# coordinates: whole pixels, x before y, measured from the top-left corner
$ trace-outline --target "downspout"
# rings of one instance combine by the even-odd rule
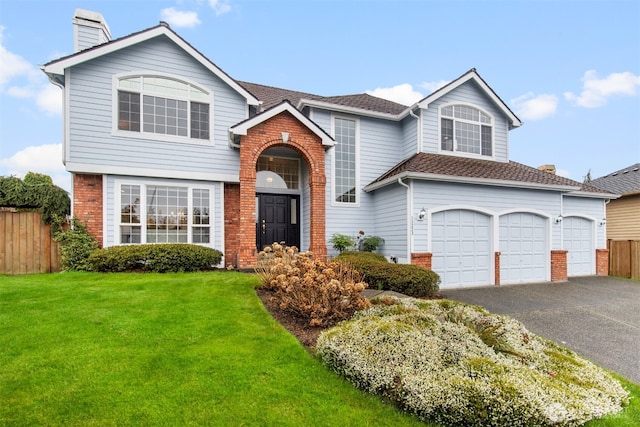
[[[233,132],[229,131],[229,147],[231,148],[240,149],[240,144],[233,142],[235,134],[234,136]]]
[[[417,149],[416,153],[420,153],[422,150],[422,133],[421,118],[413,112],[413,108],[412,106],[409,110],[409,115],[417,120]]]
[[[402,178],[398,178],[397,183],[407,189],[407,221],[408,225],[407,230],[407,252],[406,254],[408,263],[411,263],[411,254],[413,250],[413,217],[411,213],[412,211],[412,198],[411,187],[402,181]]]

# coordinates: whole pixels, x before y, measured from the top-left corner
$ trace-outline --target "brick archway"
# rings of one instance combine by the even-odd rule
[[[268,148],[283,146],[290,148],[298,152],[307,164],[309,172],[310,214],[308,219],[310,224],[309,249],[316,257],[325,258],[327,254],[325,238],[325,188],[326,184],[325,167],[325,154],[321,139],[291,114],[285,111],[263,122],[248,130],[246,135],[242,136],[240,142],[240,166],[238,243],[239,247],[237,261],[239,268],[255,266],[257,261],[255,221],[256,165],[259,156]],[[289,139],[285,144],[282,139],[282,132],[289,132]]]

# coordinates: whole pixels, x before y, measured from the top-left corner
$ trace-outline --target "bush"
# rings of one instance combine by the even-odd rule
[[[71,226],[66,230],[61,228],[54,236],[54,240],[60,243],[62,268],[67,271],[91,271],[92,267],[89,261],[90,254],[100,246],[95,238],[87,231],[86,225],[74,217],[71,221]]]
[[[257,272],[265,288],[273,292],[272,298],[282,310],[292,313],[308,322],[312,326],[330,326],[351,317],[355,311],[363,309],[370,305],[369,301],[360,294],[367,286],[360,279],[360,275],[344,263],[334,262],[327,263],[313,259],[309,253],[299,253],[296,247],[284,247],[275,243],[259,253]]]
[[[396,264],[388,263],[383,255],[366,252],[351,252],[342,253],[337,257],[338,261],[348,263],[363,275],[363,280],[369,284],[370,288],[384,290],[389,290],[415,297],[427,297],[436,295],[439,290],[440,276],[436,273],[419,266],[407,264]]]
[[[49,176],[32,172],[28,172],[22,180],[16,177],[0,177],[0,206],[9,207],[25,210],[36,210],[43,213],[43,221],[49,224],[53,223],[56,219],[60,222],[70,213],[70,199],[68,193],[63,189],[54,185],[52,180]]]
[[[350,236],[338,233],[334,233],[329,240],[335,250],[341,253],[350,248],[353,248],[355,244],[355,239]]]
[[[192,244],[143,244],[139,245],[114,246],[94,251],[90,254],[88,261],[93,271],[106,272],[140,271],[145,272],[187,272],[207,270],[212,268],[221,262],[222,253],[215,249]]]
[[[489,313],[481,308],[446,300],[390,299],[386,303],[355,314],[354,318],[322,333],[317,342],[316,353],[323,363],[346,378],[359,388],[387,399],[424,420],[458,426],[574,426],[621,410],[628,401],[628,392],[604,370],[567,349],[531,333],[514,319]]]
[[[385,243],[384,239],[378,236],[364,236],[361,240],[362,250],[368,252],[372,252]]]

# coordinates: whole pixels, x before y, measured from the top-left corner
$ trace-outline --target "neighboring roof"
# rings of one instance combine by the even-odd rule
[[[493,101],[497,107],[501,109],[506,116],[509,117],[511,123],[511,127],[518,127],[522,125],[522,122],[508,106],[479,75],[474,67],[461,76],[430,94],[417,103],[417,105],[423,108],[427,108],[429,104],[445,95],[468,81],[474,81]]]
[[[324,146],[331,146],[335,145],[334,139],[323,129],[297,109],[288,101],[284,100],[279,104],[267,110],[245,120],[233,126],[229,130],[231,134],[238,135],[246,135],[248,130],[253,127],[285,111],[291,114],[320,138]]]
[[[640,163],[637,163],[628,167],[593,180],[589,182],[589,185],[604,190],[617,194],[623,195],[627,195],[640,193]]]
[[[166,36],[189,54],[195,59],[244,97],[250,105],[258,105],[258,99],[211,61],[175,32],[166,23],[162,22],[159,25],[119,38],[110,41],[49,62],[40,67],[49,77],[52,82],[57,82],[57,84],[63,84],[64,70],[68,68],[139,43],[148,40],[161,36]]]
[[[400,178],[407,178],[472,183],[477,184],[546,189],[565,191],[578,191],[582,193],[588,193],[595,197],[600,196],[610,198],[614,195],[557,175],[552,174],[512,161],[506,163],[438,154],[418,153],[400,163],[366,186],[364,191],[371,191],[397,181]]]

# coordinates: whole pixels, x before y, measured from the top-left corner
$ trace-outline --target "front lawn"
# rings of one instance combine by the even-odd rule
[[[167,274],[91,274],[73,273],[0,277],[0,425],[240,425],[263,426],[339,425],[343,426],[382,425],[415,426],[420,423],[358,390],[328,371],[269,315],[253,291],[258,282],[253,276],[229,272],[213,273]]]
[[[171,425],[332,426],[425,425],[357,389],[326,369],[268,314],[253,289],[259,282],[254,276],[228,272],[177,274],[107,274],[65,273],[48,275],[0,276],[0,425]],[[640,386],[622,381],[631,394],[631,404],[622,414],[591,422],[588,426],[635,426],[640,422]]]

